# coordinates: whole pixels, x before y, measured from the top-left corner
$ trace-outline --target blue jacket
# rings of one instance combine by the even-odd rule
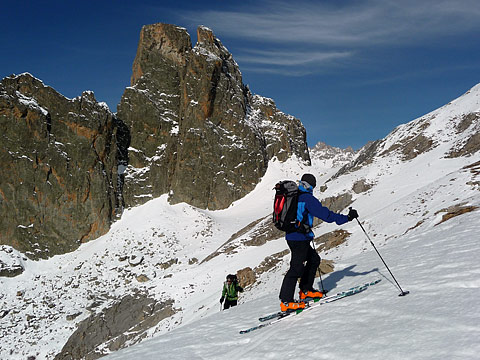
[[[348,216],[332,212],[328,208],[323,206],[319,200],[312,195],[313,189],[311,186],[308,189],[304,187],[304,183],[300,182],[299,186],[300,194],[298,200],[297,215],[297,219],[301,221],[306,218],[305,224],[312,228],[313,224],[313,218],[316,217],[326,222],[330,223],[335,222],[338,226],[348,222]],[[301,241],[310,241],[314,238],[314,234],[312,230],[308,233],[294,232],[286,234],[286,240]]]

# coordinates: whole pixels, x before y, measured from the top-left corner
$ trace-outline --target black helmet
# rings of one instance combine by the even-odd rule
[[[304,174],[301,179],[301,181],[305,181],[306,182],[314,188],[316,187],[316,179],[314,175],[310,174]]]

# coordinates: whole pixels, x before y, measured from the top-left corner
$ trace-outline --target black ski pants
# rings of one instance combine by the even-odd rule
[[[290,267],[283,280],[283,281],[279,297],[282,302],[292,302],[294,299],[294,295],[297,279],[300,278],[299,288],[304,291],[312,289],[317,269],[320,264],[320,257],[315,250],[310,245],[311,241],[307,240],[303,241],[286,241],[291,251],[291,258]]]
[[[230,300],[226,299],[224,305],[224,310],[226,310],[230,308],[230,307],[237,306],[237,300]]]

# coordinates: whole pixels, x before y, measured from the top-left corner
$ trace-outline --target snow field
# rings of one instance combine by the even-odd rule
[[[480,350],[480,312],[477,305],[480,294],[480,266],[477,260],[480,253],[480,243],[472,234],[479,233],[478,211],[462,216],[452,223],[447,222],[427,230],[415,232],[399,241],[378,248],[381,254],[404,290],[410,291],[409,295],[398,297],[399,291],[376,253],[372,250],[345,259],[337,266],[338,270],[324,278],[324,284],[334,292],[377,278],[383,279],[380,283],[357,295],[324,305],[266,328],[240,335],[239,330],[255,325],[258,317],[278,309],[277,291],[272,291],[255,300],[249,301],[227,311],[220,312],[133,347],[109,355],[106,359],[130,359],[137,356],[146,359],[261,359],[296,358],[306,356],[321,359],[456,359],[476,359]],[[275,283],[270,284],[272,288],[279,288],[280,275]]]

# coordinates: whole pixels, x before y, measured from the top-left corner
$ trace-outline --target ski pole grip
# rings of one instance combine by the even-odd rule
[[[363,227],[360,222],[357,216],[356,218],[355,218],[360,226],[361,226],[361,227],[363,231]],[[352,209],[352,207],[349,207],[349,211],[353,210]],[[365,230],[364,231],[365,233]]]

